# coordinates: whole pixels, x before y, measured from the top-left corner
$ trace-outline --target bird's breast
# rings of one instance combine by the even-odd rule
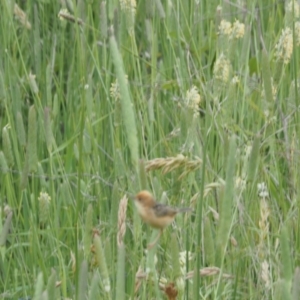
[[[139,203],[140,202],[135,202],[135,204],[137,208],[139,214],[145,223],[147,223],[151,226],[158,229],[162,229],[171,224],[174,218],[174,216],[166,215],[157,216],[157,215],[152,207],[146,207]]]

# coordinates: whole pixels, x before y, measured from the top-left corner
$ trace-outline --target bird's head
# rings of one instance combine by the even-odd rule
[[[137,206],[152,207],[155,205],[155,201],[151,193],[145,190],[142,191],[141,191],[135,196],[134,200]]]

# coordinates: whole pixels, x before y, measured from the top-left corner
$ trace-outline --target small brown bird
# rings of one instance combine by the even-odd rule
[[[172,223],[177,213],[191,211],[191,208],[178,208],[172,207],[156,202],[153,197],[151,193],[145,190],[143,190],[136,195],[134,199],[138,212],[143,221],[153,227],[160,230],[160,232],[156,239],[150,244],[148,245],[148,249],[151,249],[156,243],[160,237],[165,227]]]

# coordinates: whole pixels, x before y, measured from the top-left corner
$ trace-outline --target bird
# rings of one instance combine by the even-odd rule
[[[156,239],[150,244],[149,244],[147,248],[150,249],[156,244],[162,234],[163,230],[172,223],[175,217],[178,213],[187,212],[193,210],[190,208],[179,208],[173,207],[163,204],[156,202],[153,196],[150,192],[146,190],[142,190],[135,196],[134,201],[135,205],[137,209],[138,213],[143,221],[148,224],[152,227],[160,230],[158,235]]]

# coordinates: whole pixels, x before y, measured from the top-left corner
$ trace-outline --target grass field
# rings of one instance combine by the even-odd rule
[[[298,1],[244,0],[235,1],[195,0],[141,1],[59,0],[18,1],[6,0],[0,3],[0,240],[0,299],[219,299],[300,299],[300,245],[299,218],[300,198],[298,187],[300,180],[300,116],[299,109],[300,9]],[[165,230],[157,246],[146,252],[147,244],[156,238],[157,232],[141,222],[132,201],[135,194],[142,189],[150,190],[158,201],[174,206],[193,208],[193,213],[178,215],[174,223]]]

